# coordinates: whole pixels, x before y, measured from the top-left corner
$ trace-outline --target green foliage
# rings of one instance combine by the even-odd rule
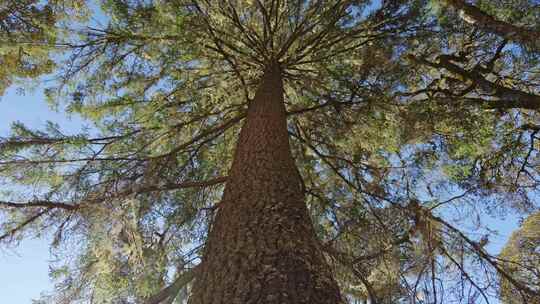
[[[509,273],[511,273],[521,281],[526,283],[528,287],[536,291],[540,290],[540,250],[540,213],[534,213],[525,219],[520,228],[511,235],[507,243],[498,257],[503,260],[505,269]],[[504,302],[509,304],[518,303],[524,300],[533,303],[539,300],[540,297],[524,295],[511,284],[507,278],[501,277],[501,288],[500,292]]]
[[[10,136],[0,139],[0,181],[11,190],[2,195],[0,240],[7,243],[32,234],[48,232],[53,234],[52,252],[58,257],[50,274],[58,283],[55,292],[42,298],[43,303],[142,303],[197,265],[213,215],[217,210],[241,123],[264,68],[279,61],[283,72],[291,147],[306,188],[308,205],[315,228],[344,293],[352,299],[376,298],[381,303],[394,303],[412,298],[432,303],[452,298],[475,302],[494,285],[485,283],[505,264],[486,254],[474,237],[483,226],[468,231],[464,228],[480,214],[494,214],[500,210],[526,215],[538,209],[540,104],[538,53],[461,21],[457,12],[440,1],[132,1],[128,0],[78,1],[27,1],[5,1],[0,10],[0,62],[5,67],[0,74],[0,93],[15,82],[48,75],[58,80],[45,90],[50,105],[84,118],[91,127],[79,134],[68,134],[52,122],[39,131],[14,122]],[[534,23],[539,17],[532,2],[476,1],[478,7],[508,22]],[[190,282],[173,290],[186,295]],[[516,283],[529,279],[517,271]],[[519,287],[502,284],[501,291]],[[464,300],[467,288],[476,291]]]
[[[35,0],[4,0],[0,5],[0,63],[2,67],[0,74],[0,93],[4,92],[6,88],[15,83],[22,84],[24,80],[34,79],[53,72],[55,68],[55,63],[52,56],[55,51],[54,47],[57,41],[58,36],[63,33],[59,27],[62,21],[69,17],[71,21],[84,20],[85,12],[85,4],[83,0],[67,1],[62,0],[42,2]]]

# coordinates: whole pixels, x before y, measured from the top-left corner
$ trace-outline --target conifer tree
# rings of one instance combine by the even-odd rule
[[[48,101],[68,114],[84,119],[90,126],[78,134],[69,134],[53,121],[37,131],[14,121],[11,133],[0,141],[0,180],[5,187],[0,198],[0,241],[7,246],[25,237],[52,235],[51,251],[58,257],[50,271],[57,284],[39,303],[356,303],[446,303],[451,300],[488,303],[494,295],[505,297],[510,289],[523,304],[539,295],[538,285],[522,275],[527,269],[508,268],[508,260],[486,249],[492,236],[485,219],[502,214],[528,215],[538,210],[540,111],[539,30],[540,8],[535,1],[461,1],[395,0],[391,1],[313,0],[173,0],[29,1],[0,0],[1,91],[14,83],[39,82],[46,78],[55,80],[46,90]]]
[[[540,256],[538,252],[538,245],[540,242],[540,213],[537,212],[531,215],[523,221],[522,225],[517,231],[513,232],[507,243],[501,252],[500,257],[504,262],[505,271],[513,274],[521,280],[530,282],[535,290],[540,290]],[[519,303],[525,301],[532,303],[540,301],[538,294],[528,296],[524,298],[514,296],[519,293],[508,279],[501,277],[501,288],[500,292],[504,303]]]

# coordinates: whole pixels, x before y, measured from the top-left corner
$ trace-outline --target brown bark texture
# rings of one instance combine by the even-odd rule
[[[250,303],[270,304],[275,303],[341,303],[340,291],[324,258],[307,210],[302,182],[291,153],[287,128],[284,100],[283,82],[279,66],[274,65],[266,70],[253,99],[249,104],[247,117],[239,136],[234,158],[221,203],[208,237],[203,258],[192,289],[189,304]]]

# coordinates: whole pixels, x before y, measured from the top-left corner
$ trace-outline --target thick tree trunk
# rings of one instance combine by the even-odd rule
[[[273,303],[323,303],[328,304],[341,303],[340,292],[321,251],[307,211],[302,183],[290,150],[286,119],[281,71],[276,65],[267,69],[254,98],[249,107],[246,121],[240,133],[232,167],[230,171],[223,198],[208,238],[202,263],[194,284],[189,304],[246,303],[268,304]]]

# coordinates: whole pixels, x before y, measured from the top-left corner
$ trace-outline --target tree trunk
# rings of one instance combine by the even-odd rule
[[[281,70],[277,64],[267,68],[253,100],[249,105],[246,121],[240,133],[233,162],[220,206],[208,238],[200,270],[197,274],[189,304],[211,304],[224,303],[231,304],[258,303],[262,304],[279,303],[323,303],[328,304],[341,303],[340,292],[322,253],[307,210],[302,182],[290,150],[284,102]]]

